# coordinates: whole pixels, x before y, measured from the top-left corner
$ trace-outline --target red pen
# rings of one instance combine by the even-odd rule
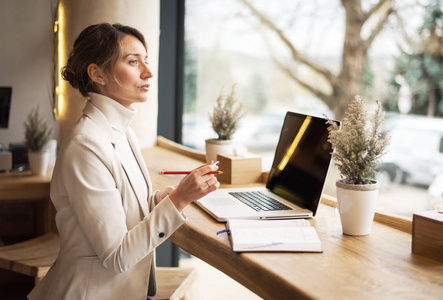
[[[159,174],[162,175],[186,175],[192,172],[193,171],[160,171]],[[222,174],[224,173],[221,171],[212,171],[205,174],[213,175],[217,175]],[[217,166],[219,165],[219,161],[217,161],[213,163]]]
[[[191,171],[160,171],[159,174],[162,175],[185,175],[191,173]],[[212,171],[205,174],[211,175],[210,174],[216,175],[223,174],[223,172],[221,171]]]

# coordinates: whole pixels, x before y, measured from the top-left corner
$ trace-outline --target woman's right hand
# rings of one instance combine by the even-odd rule
[[[169,197],[176,207],[178,211],[182,211],[187,205],[193,201],[197,200],[214,191],[219,188],[220,184],[217,179],[213,174],[206,174],[212,171],[218,171],[218,166],[211,162],[194,170],[189,174],[184,177],[176,187],[169,195]]]

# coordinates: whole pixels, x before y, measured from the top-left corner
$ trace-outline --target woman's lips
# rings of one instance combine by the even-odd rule
[[[144,84],[146,85],[142,85],[140,88],[145,91],[149,91],[150,85],[151,84]]]

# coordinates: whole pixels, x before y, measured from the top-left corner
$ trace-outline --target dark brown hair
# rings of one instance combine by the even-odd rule
[[[89,96],[89,92],[94,92],[94,85],[87,72],[87,67],[92,63],[96,64],[102,70],[110,74],[114,73],[114,67],[117,60],[121,55],[121,42],[124,36],[131,35],[135,37],[147,48],[144,37],[137,29],[127,26],[119,24],[99,23],[101,24],[92,25],[84,29],[79,35],[75,42],[72,50],[67,61],[67,65],[61,69],[62,78],[70,83],[72,87],[79,89],[82,95],[86,97]]]

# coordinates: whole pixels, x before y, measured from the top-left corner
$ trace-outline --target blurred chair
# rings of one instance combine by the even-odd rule
[[[157,290],[157,294],[153,299],[160,300],[167,300],[165,299],[176,300],[186,298],[186,293],[197,278],[197,268],[165,267],[156,267]]]
[[[28,276],[34,277],[36,285],[47,272],[55,260],[58,254],[60,241],[58,234],[54,233],[47,233],[40,236],[26,241],[6,246],[0,247],[0,268],[8,270]]]

